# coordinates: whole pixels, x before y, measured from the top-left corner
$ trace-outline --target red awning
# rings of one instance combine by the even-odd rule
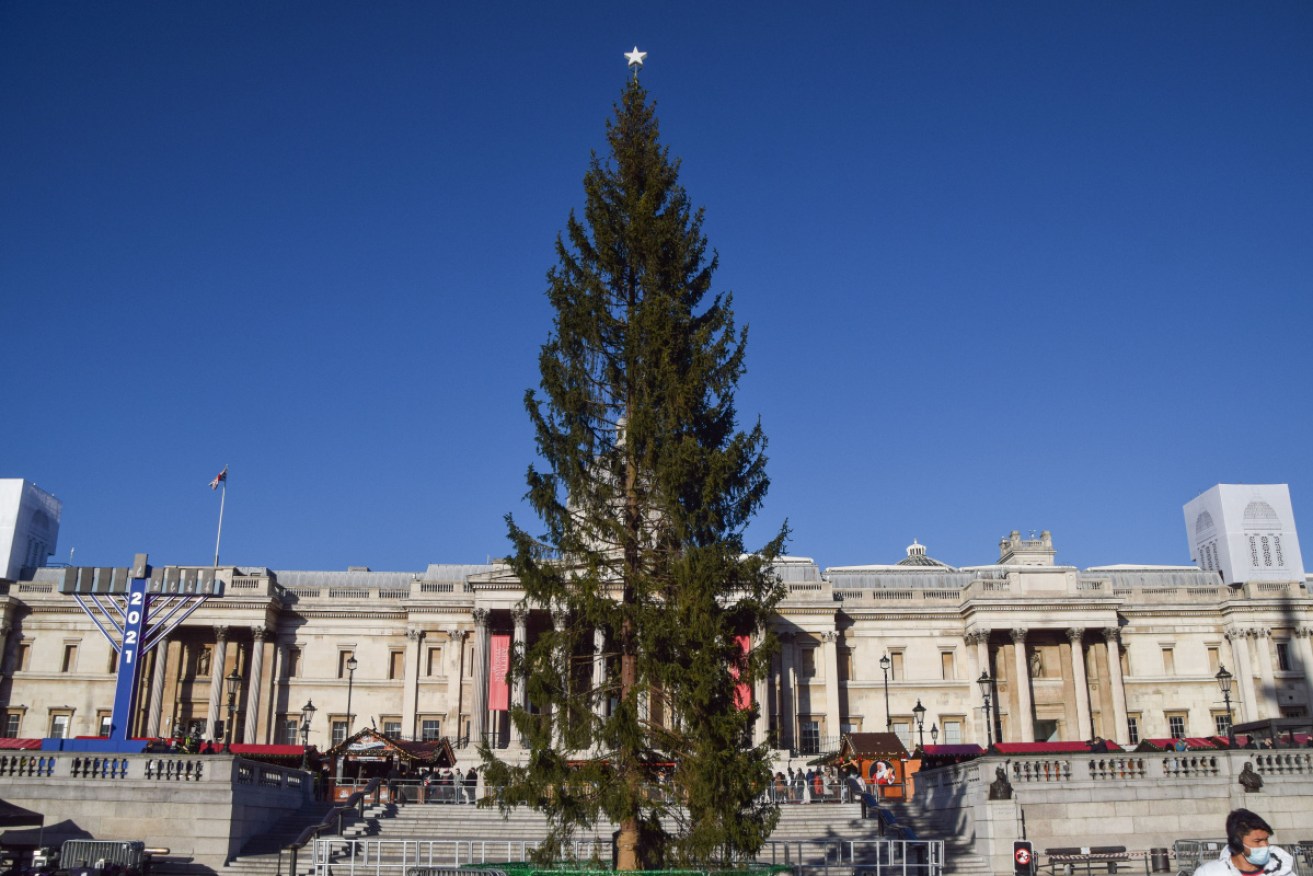
[[[8,738],[0,738],[0,750],[39,750],[43,741],[39,739]]]

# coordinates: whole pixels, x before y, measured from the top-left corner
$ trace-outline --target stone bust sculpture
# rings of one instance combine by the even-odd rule
[[[1012,787],[1007,778],[1004,768],[1001,765],[996,768],[996,779],[990,784],[988,800],[1006,800],[1011,799],[1013,791]]]
[[[1242,770],[1238,778],[1239,783],[1244,787],[1245,791],[1251,793],[1260,791],[1264,780],[1253,769],[1252,762],[1246,761]]]

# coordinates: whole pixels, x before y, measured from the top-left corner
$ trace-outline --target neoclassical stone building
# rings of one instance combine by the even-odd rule
[[[1313,600],[1308,577],[1222,575],[1196,566],[1110,566],[1083,570],[1058,564],[1050,533],[1028,537],[1012,532],[991,564],[956,569],[936,561],[917,543],[895,564],[821,568],[809,558],[786,558],[776,566],[789,591],[773,624],[781,644],[772,675],[755,693],[764,707],[756,732],[782,750],[827,751],[844,732],[894,729],[912,746],[919,741],[915,707],[925,708],[921,733],[942,743],[1103,737],[1130,744],[1144,738],[1225,733],[1227,713],[1215,676],[1224,665],[1236,678],[1231,702],[1235,721],[1309,715],[1313,699]],[[213,737],[228,711],[227,676],[241,679],[232,700],[235,742],[298,742],[303,705],[315,705],[308,739],[322,748],[365,725],[406,737],[448,737],[458,747],[487,734],[500,746],[515,747],[503,712],[488,711],[491,645],[496,635],[523,641],[568,618],[518,610],[521,590],[506,568],[496,565],[433,565],[421,572],[323,572],[224,567],[212,571],[224,582],[224,596],[208,600],[144,658],[133,734],[156,736],[189,729]],[[60,583],[78,570],[43,567],[26,579],[0,585],[0,736],[98,735],[109,722],[117,663],[113,649],[73,598],[60,593]],[[593,653],[573,655],[572,683],[604,688],[610,675],[607,633],[598,630]],[[980,676],[992,678],[988,726]]]

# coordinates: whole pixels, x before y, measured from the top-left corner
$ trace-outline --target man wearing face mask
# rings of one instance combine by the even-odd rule
[[[1253,812],[1246,809],[1236,809],[1229,814],[1226,821],[1227,844],[1218,859],[1204,863],[1195,870],[1194,876],[1287,876],[1293,872],[1293,857],[1283,849],[1268,843],[1273,830],[1265,820]]]

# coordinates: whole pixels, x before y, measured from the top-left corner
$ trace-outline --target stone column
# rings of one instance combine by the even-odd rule
[[[228,630],[227,626],[215,626],[214,631],[216,639],[211,662],[211,684],[208,708],[206,734],[210,740],[215,740],[220,707],[222,697],[226,663],[226,649]]]
[[[1093,736],[1088,680],[1086,676],[1086,670],[1083,647],[1084,628],[1067,629],[1071,647],[1071,661],[1073,680],[1075,688],[1075,702],[1078,727],[1074,739],[1087,739]]]
[[[424,632],[417,628],[408,628],[406,633],[407,639],[407,649],[404,673],[404,683],[402,709],[402,728],[412,728],[408,735],[417,736],[413,729],[417,727],[418,681],[423,652]]]
[[[4,622],[0,624],[0,674],[8,669],[8,654],[7,650],[9,634],[12,632],[12,626],[6,617]]]
[[[267,741],[273,744],[300,744],[300,709],[291,701],[290,674],[290,657],[291,643],[279,641],[275,638],[272,644],[270,679],[271,704],[273,725],[267,735]],[[297,730],[289,740],[286,736],[285,721],[278,718],[280,712],[285,713],[286,717],[296,721]]]
[[[1236,681],[1239,685],[1239,698],[1244,722],[1258,720],[1258,712],[1248,642],[1248,631],[1238,628],[1231,628],[1226,630],[1225,634],[1232,647]]]
[[[838,679],[837,638],[837,631],[826,631],[821,634],[822,644],[821,650],[825,676],[826,704],[826,736],[837,739],[840,735],[840,708]]]
[[[1010,631],[1014,646],[1014,672],[1015,700],[1019,714],[1014,717],[1014,738],[1022,742],[1034,742],[1034,729],[1033,706],[1030,688],[1029,665],[1025,644],[1027,630],[1023,628],[1015,628]]]
[[[605,688],[607,683],[606,670],[606,630],[597,627],[594,632],[593,686],[594,701],[593,706],[594,714],[600,719],[605,719],[608,698]]]
[[[1313,628],[1304,627],[1295,629],[1294,633],[1296,637],[1296,646],[1299,652],[1299,660],[1304,674],[1306,691],[1306,708],[1313,711]]]
[[[992,668],[990,664],[989,653],[989,646],[990,630],[986,629],[977,630],[976,647],[976,652],[978,667],[982,673],[989,672]],[[972,680],[973,684],[979,677],[977,674]],[[994,674],[990,672],[991,676]]]
[[[158,641],[151,654],[154,658],[150,689],[146,736],[154,738],[159,738],[163,701],[169,641],[166,637]]]
[[[1112,736],[1115,742],[1129,742],[1129,729],[1127,708],[1120,656],[1120,630],[1115,628],[1106,628],[1102,631],[1107,647],[1108,676],[1113,705],[1113,729]]]
[[[567,696],[571,693],[572,681],[569,677],[569,655],[559,642],[563,639],[568,621],[568,613],[562,609],[553,609],[551,613],[554,630],[558,639],[555,647],[554,662],[563,681],[563,689]],[[566,710],[559,704],[554,706],[552,718],[554,743],[559,748],[564,748],[567,716]]]
[[[465,632],[453,627],[447,631],[448,642],[444,661],[448,680],[447,715],[448,737],[460,744],[462,729],[460,725],[462,710],[462,682],[463,674],[462,667]],[[417,727],[411,733],[416,733]]]
[[[1261,687],[1256,698],[1259,719],[1266,717],[1280,717],[1277,704],[1271,641],[1271,631],[1267,628],[1257,628],[1250,631],[1257,650]]]
[[[794,748],[797,722],[796,689],[794,662],[794,641],[795,635],[791,632],[779,633],[781,667],[779,717],[780,738],[779,742],[780,748]]]
[[[512,609],[513,629],[512,649],[514,653],[522,657],[527,651],[527,628],[528,610],[521,608]],[[510,694],[511,700],[510,704],[512,708],[517,706],[522,708],[526,706],[525,698],[526,692],[523,678],[518,676],[513,678]]]
[[[968,669],[968,684],[966,702],[978,704],[971,708],[971,712],[979,715],[978,720],[971,720],[971,726],[976,742],[983,747],[992,733],[992,728],[987,728],[988,717],[984,709],[977,683],[979,676],[989,670],[988,651],[989,631],[978,628],[973,628],[966,631],[964,635],[965,650]],[[991,693],[991,710],[993,705]]]
[[[768,663],[766,669],[756,680],[753,689],[754,703],[758,710],[754,725],[753,741],[754,745],[759,745],[767,741],[769,733],[769,713],[770,705],[768,696],[770,677],[770,668]],[[752,645],[754,649],[761,647],[761,635],[753,635]]]
[[[485,608],[476,608],[472,611],[475,627],[472,700],[471,707],[471,744],[478,744],[483,741],[487,728],[488,702],[489,610]]]
[[[268,632],[264,627],[253,627],[252,632],[253,639],[252,656],[247,682],[246,719],[242,741],[249,743],[258,742],[257,733],[263,686],[263,670],[265,646]]]

